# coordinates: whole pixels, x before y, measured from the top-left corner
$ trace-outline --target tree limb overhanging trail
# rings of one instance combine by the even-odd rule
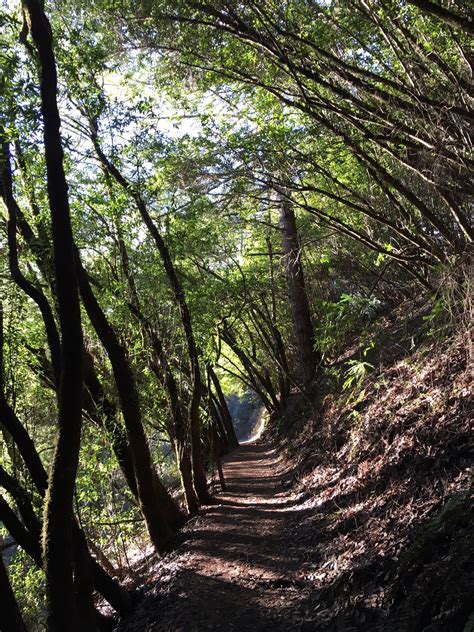
[[[230,455],[223,466],[228,490],[217,497],[219,504],[208,507],[185,528],[181,545],[150,571],[149,585],[153,586],[137,611],[129,621],[124,619],[119,632],[145,630],[226,630],[287,630],[289,624],[295,624],[301,604],[307,596],[299,576],[306,551],[291,540],[295,522],[303,519],[305,508],[302,498],[287,489],[290,473],[284,460],[268,442],[260,441],[244,444]]]

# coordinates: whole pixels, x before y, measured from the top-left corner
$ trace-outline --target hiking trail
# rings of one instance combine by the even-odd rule
[[[216,496],[216,504],[205,507],[185,528],[176,549],[154,567],[151,589],[130,621],[124,621],[118,629],[122,632],[143,631],[194,632],[205,630],[237,631],[304,630],[304,614],[305,586],[298,575],[301,570],[301,561],[305,554],[292,539],[292,532],[304,509],[301,496],[289,491],[291,472],[282,457],[268,442],[258,440],[242,444],[223,463],[227,489]]]

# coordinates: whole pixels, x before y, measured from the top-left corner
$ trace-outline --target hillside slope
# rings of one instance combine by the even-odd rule
[[[452,337],[422,336],[427,310],[414,309],[408,318],[405,306],[381,321],[373,331],[375,343],[371,358],[374,369],[362,380],[341,393],[327,380],[317,385],[313,402],[295,399],[282,418],[275,423],[284,446],[298,465],[297,485],[311,497],[314,511],[295,531],[295,540],[306,545],[307,557],[301,573],[313,586],[315,629],[328,630],[467,631],[472,629],[472,621],[467,625],[473,592],[472,487],[472,378],[466,333]],[[361,357],[356,345],[342,360]]]

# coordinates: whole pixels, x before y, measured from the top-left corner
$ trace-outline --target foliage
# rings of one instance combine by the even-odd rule
[[[324,302],[321,308],[322,315],[318,329],[320,347],[325,355],[334,356],[339,353],[351,334],[360,333],[369,321],[375,318],[382,304],[380,300],[374,296],[368,298],[360,295],[352,295],[343,293],[337,302]]]
[[[22,549],[18,549],[8,566],[9,574],[11,583],[19,604],[22,610],[24,618],[29,630],[33,632],[38,632],[46,629],[45,607],[46,601],[44,578],[42,571],[38,569]]]

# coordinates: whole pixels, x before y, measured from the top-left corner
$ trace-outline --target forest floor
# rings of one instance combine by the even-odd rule
[[[183,530],[178,547],[154,567],[147,580],[154,584],[131,621],[122,623],[120,630],[124,632],[152,630],[175,632],[210,630],[237,631],[304,630],[305,608],[310,586],[305,587],[301,577],[302,560],[305,556],[305,547],[295,544],[291,534],[304,515],[305,505],[300,493],[290,490],[292,474],[290,466],[266,440],[256,440],[242,445],[226,459],[224,466],[227,491],[216,496],[216,504],[206,507]]]

